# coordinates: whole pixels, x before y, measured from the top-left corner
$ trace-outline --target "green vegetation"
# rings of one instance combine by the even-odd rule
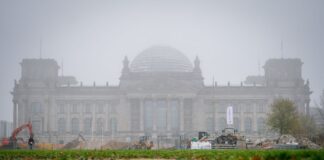
[[[317,135],[317,128],[315,123],[313,119],[310,117],[302,113],[298,113],[296,105],[290,100],[286,99],[276,99],[271,106],[271,110],[269,114],[268,115],[266,123],[270,130],[274,131],[280,134],[280,135],[285,134],[290,134],[297,138],[299,138],[303,137],[311,139]]]
[[[0,159],[13,159],[17,160],[22,159],[64,159],[68,160],[73,159],[129,159],[133,158],[162,159],[206,159],[229,160],[237,160],[235,159],[244,160],[286,160],[284,159],[293,160],[299,160],[297,159],[306,160],[319,160],[324,159],[324,150],[0,150]]]
[[[271,106],[271,110],[268,116],[267,123],[271,130],[278,132],[280,135],[285,134],[292,134],[298,129],[300,124],[299,123],[298,117],[299,115],[296,107],[293,102],[287,99],[277,99],[279,100],[275,100]]]

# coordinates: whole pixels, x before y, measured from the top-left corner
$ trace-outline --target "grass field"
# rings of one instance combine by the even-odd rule
[[[324,160],[324,150],[0,150],[0,159],[13,159],[17,160],[21,159],[25,160],[36,159],[64,159],[68,160],[73,159],[141,159],[199,159],[234,160],[300,160]]]

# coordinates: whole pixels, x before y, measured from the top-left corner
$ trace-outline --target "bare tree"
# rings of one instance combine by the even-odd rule
[[[320,104],[323,110],[324,108],[324,91],[323,89],[322,94],[320,98]]]

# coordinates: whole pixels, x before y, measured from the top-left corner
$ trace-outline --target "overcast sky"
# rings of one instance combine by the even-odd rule
[[[216,81],[220,84],[225,84],[229,81],[238,84],[245,79],[247,75],[259,75],[259,61],[261,68],[268,58],[281,58],[281,41],[283,41],[283,58],[299,58],[304,62],[303,69],[304,80],[309,79],[312,92],[312,100],[319,100],[320,93],[324,88],[324,52],[324,0],[239,0],[235,1],[227,0],[219,1],[215,0],[207,1],[200,0],[190,1],[162,0],[158,1],[150,0],[145,1],[135,0],[124,1],[94,0],[0,0],[0,120],[12,120],[12,97],[10,93],[13,89],[14,79],[19,79],[21,70],[19,63],[25,58],[40,58],[40,38],[42,42],[42,58],[54,58],[60,66],[63,60],[64,67],[64,75],[73,75],[85,85],[91,85],[95,80],[98,85],[105,85],[105,81],[118,86],[123,57],[127,56],[131,60],[143,50],[153,45],[168,45],[178,49],[193,61],[196,55],[200,57],[202,70],[206,85],[210,85],[214,76]],[[264,73],[262,67],[260,74]]]

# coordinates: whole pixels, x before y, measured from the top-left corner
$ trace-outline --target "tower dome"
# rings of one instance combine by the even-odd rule
[[[171,47],[165,46],[154,46],[145,50],[135,57],[131,64],[130,69],[133,72],[191,72],[193,71],[193,67],[191,63],[186,56],[176,49]]]

